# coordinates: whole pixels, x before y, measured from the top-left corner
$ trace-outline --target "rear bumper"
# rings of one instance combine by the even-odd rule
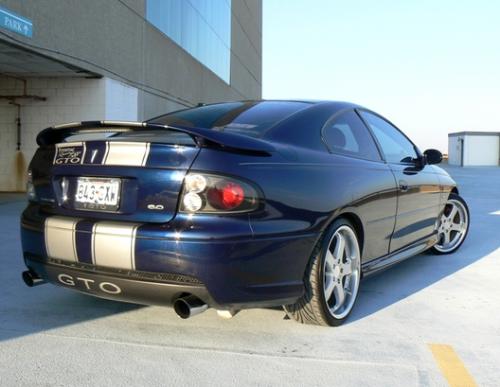
[[[193,278],[179,275],[156,275],[152,273],[130,272],[123,272],[99,269],[83,264],[70,264],[66,262],[27,255],[25,259],[26,266],[39,277],[50,283],[102,298],[147,305],[172,305],[176,299],[187,294],[192,294],[212,306],[216,306],[205,286]]]
[[[48,282],[101,297],[144,304],[170,305],[180,295],[193,294],[212,307],[241,309],[255,307],[275,306],[295,302],[304,292],[303,278],[306,266],[317,239],[317,234],[274,235],[257,238],[253,236],[247,220],[234,218],[226,219],[218,217],[194,218],[189,220],[179,217],[165,225],[142,224],[134,235],[133,248],[133,266],[129,268],[98,265],[100,261],[85,259],[82,245],[87,243],[91,245],[96,228],[91,227],[88,220],[80,220],[85,227],[75,226],[69,238],[75,242],[74,251],[75,259],[47,254],[52,250],[59,254],[63,250],[47,248],[47,217],[29,207],[23,214],[21,225],[22,244],[26,266]],[[113,246],[120,245],[113,236],[108,243],[113,253]],[[122,291],[113,293],[105,290],[113,290],[115,284]],[[110,262],[116,262],[116,255],[111,254]],[[107,282],[111,285],[98,286],[103,282]],[[103,234],[104,240],[105,246],[107,237]]]

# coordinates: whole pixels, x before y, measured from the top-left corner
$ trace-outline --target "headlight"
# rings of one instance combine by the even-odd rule
[[[33,182],[32,171],[30,170],[28,170],[27,179],[26,192],[27,190],[27,197],[29,201],[36,201],[37,198]]]
[[[220,213],[243,212],[253,211],[258,208],[259,202],[259,196],[257,191],[251,184],[235,178],[208,174],[196,173],[190,173],[185,176],[180,211],[191,213]]]

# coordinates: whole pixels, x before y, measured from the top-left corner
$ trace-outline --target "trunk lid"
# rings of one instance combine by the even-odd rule
[[[126,221],[166,223],[175,215],[184,177],[200,150],[192,136],[182,132],[155,130],[150,128],[129,125],[103,125],[96,128],[88,127],[84,130],[76,126],[72,132],[70,127],[64,127],[65,135],[57,134],[55,144],[38,137],[40,145],[30,165],[36,194],[44,211],[48,213],[76,217]]]

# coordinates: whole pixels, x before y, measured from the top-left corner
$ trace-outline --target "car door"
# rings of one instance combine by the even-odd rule
[[[396,222],[390,245],[390,252],[398,250],[416,241],[432,234],[435,229],[435,223],[440,211],[440,187],[439,180],[432,167],[428,165],[420,165],[418,149],[414,145],[403,133],[385,119],[371,112],[360,110],[358,112],[371,130],[378,143],[386,161],[394,174],[398,187],[398,201]]]
[[[337,169],[336,174],[338,180],[342,176],[343,189],[349,191],[352,199],[351,205],[360,218],[364,228],[363,261],[368,261],[388,254],[389,250],[390,239],[394,228],[397,205],[397,189],[394,177],[389,166],[384,162],[375,142],[369,131],[353,109],[335,115],[323,126],[322,137],[332,156],[332,168]],[[338,166],[343,163],[342,169]]]

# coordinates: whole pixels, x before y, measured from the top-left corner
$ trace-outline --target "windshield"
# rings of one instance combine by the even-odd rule
[[[174,126],[195,127],[204,128],[256,137],[262,137],[265,132],[280,121],[297,112],[311,105],[306,102],[282,101],[261,101],[257,102],[235,102],[207,105],[189,109],[178,111],[154,118],[147,122],[151,123]]]

